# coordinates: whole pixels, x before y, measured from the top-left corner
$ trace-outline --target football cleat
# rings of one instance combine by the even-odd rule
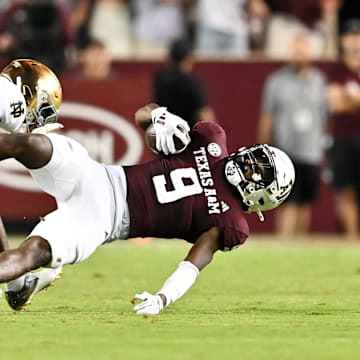
[[[57,269],[44,269],[36,273],[27,273],[24,280],[24,284],[21,290],[17,291],[5,291],[5,296],[7,301],[9,305],[12,309],[17,311],[22,309],[26,307],[31,301],[34,295],[40,291],[45,289],[52,285],[56,279],[60,278],[62,270],[61,267]]]

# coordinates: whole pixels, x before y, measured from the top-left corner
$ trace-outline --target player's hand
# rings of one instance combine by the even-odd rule
[[[187,122],[181,118],[167,111],[166,107],[160,107],[155,109],[151,112],[153,124],[156,135],[156,151],[162,152],[166,155],[170,154],[174,154],[177,152],[174,141],[174,136],[178,138],[184,145],[185,147],[190,143],[190,138],[188,135],[190,128]]]
[[[140,303],[134,307],[134,311],[138,314],[149,315],[159,314],[162,310],[164,308],[164,304],[162,298],[158,295],[153,295],[145,291],[141,294],[136,294],[133,300],[134,302],[137,301],[141,301],[141,303]]]

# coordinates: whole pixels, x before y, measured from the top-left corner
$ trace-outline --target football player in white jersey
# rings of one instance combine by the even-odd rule
[[[62,128],[61,124],[57,122],[57,114],[61,101],[61,87],[55,75],[46,67],[35,61],[22,61],[18,63],[15,61],[8,66],[0,75],[0,133],[32,132],[45,133]],[[60,276],[62,268],[60,267],[56,269],[43,269],[35,273],[28,272],[18,278],[8,282],[5,285],[6,292],[5,293],[8,304],[15,310],[19,310],[31,301],[31,298],[38,292],[49,286]],[[47,106],[41,105],[42,102],[40,98],[41,92],[36,90],[42,88],[58,101],[53,101],[53,116],[47,117],[41,114],[50,109]],[[0,253],[10,249],[4,225],[0,216]],[[24,72],[22,68],[22,64],[30,65],[32,62],[37,68]],[[37,115],[36,109],[41,107],[40,116]],[[28,94],[28,104],[26,101],[23,92]],[[43,101],[47,97],[43,95]],[[39,121],[34,120],[39,117]],[[24,78],[25,72],[27,77]],[[38,86],[41,81],[42,85]],[[27,66],[29,70],[31,66]]]

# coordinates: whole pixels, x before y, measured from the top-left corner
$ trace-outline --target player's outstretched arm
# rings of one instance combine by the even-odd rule
[[[206,265],[210,263],[215,252],[220,249],[220,239],[219,230],[214,227],[200,235],[200,236],[189,252],[185,260],[181,262],[175,271],[166,281],[161,289],[154,295],[144,291],[142,294],[136,294],[134,300],[139,300],[142,302],[134,307],[134,311],[138,314],[159,314],[164,308],[177,300],[187,292],[196,280],[200,272]]]

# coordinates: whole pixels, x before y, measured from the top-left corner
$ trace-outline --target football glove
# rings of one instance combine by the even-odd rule
[[[151,315],[158,314],[163,310],[164,306],[162,298],[158,295],[153,295],[146,291],[141,294],[136,294],[134,298],[134,301],[139,300],[142,302],[140,303],[134,307],[134,311],[138,314],[147,315]]]
[[[167,111],[166,107],[160,107],[155,109],[151,112],[152,120],[156,136],[156,151],[162,152],[166,155],[170,154],[174,154],[177,152],[174,141],[174,136],[178,138],[184,145],[186,147],[190,142],[190,138],[188,135],[190,128],[187,122],[181,118]]]

